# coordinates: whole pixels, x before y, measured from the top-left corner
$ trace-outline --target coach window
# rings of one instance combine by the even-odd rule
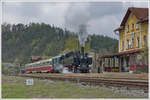
[[[50,61],[50,65],[52,65],[52,61]]]
[[[42,64],[44,63],[40,62],[40,66],[44,65]]]
[[[50,65],[50,61],[48,61],[46,65]]]
[[[43,65],[47,65],[48,62],[43,62]]]
[[[40,63],[38,63],[34,66],[36,67],[40,67],[41,66]]]
[[[51,61],[48,61],[48,65],[51,64]]]
[[[40,63],[38,63],[33,66],[35,67],[39,67],[40,65]]]
[[[43,62],[42,65],[45,66],[46,66],[46,62]]]
[[[42,67],[44,65],[42,61],[41,64]]]

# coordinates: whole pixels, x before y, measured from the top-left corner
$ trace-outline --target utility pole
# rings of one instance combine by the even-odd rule
[[[93,67],[92,67],[94,72],[95,72],[96,66],[96,58],[97,54],[96,56],[96,50],[92,49],[93,54],[94,52],[93,60],[94,58],[93,63]]]
[[[21,65],[23,64],[19,63],[19,74],[21,74]]]
[[[94,63],[94,68],[96,68],[96,51],[94,51],[94,55],[95,63],[94,61],[95,65]]]

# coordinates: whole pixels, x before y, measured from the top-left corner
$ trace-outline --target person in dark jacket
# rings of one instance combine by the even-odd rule
[[[98,73],[100,73],[100,64],[98,67]]]

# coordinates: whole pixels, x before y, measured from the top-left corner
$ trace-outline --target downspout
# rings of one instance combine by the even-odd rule
[[[125,27],[125,35],[124,46],[125,51],[127,47],[126,46],[126,25]],[[123,51],[124,51],[124,50],[123,49]]]
[[[140,27],[140,48],[142,48],[142,44],[141,41],[142,43],[141,39],[142,39],[141,33],[142,35],[141,23],[139,23]]]
[[[120,43],[121,45],[120,40],[120,32],[119,35],[119,53],[120,51]]]

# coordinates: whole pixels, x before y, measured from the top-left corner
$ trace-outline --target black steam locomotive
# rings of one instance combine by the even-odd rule
[[[88,66],[92,64],[92,57],[90,57],[89,58],[88,53],[84,53],[84,47],[81,48],[81,54],[80,51],[76,51],[67,53],[68,54],[62,55],[61,59],[62,57],[62,62],[63,66],[68,68],[69,71],[76,73],[89,73],[90,69],[90,66]]]

